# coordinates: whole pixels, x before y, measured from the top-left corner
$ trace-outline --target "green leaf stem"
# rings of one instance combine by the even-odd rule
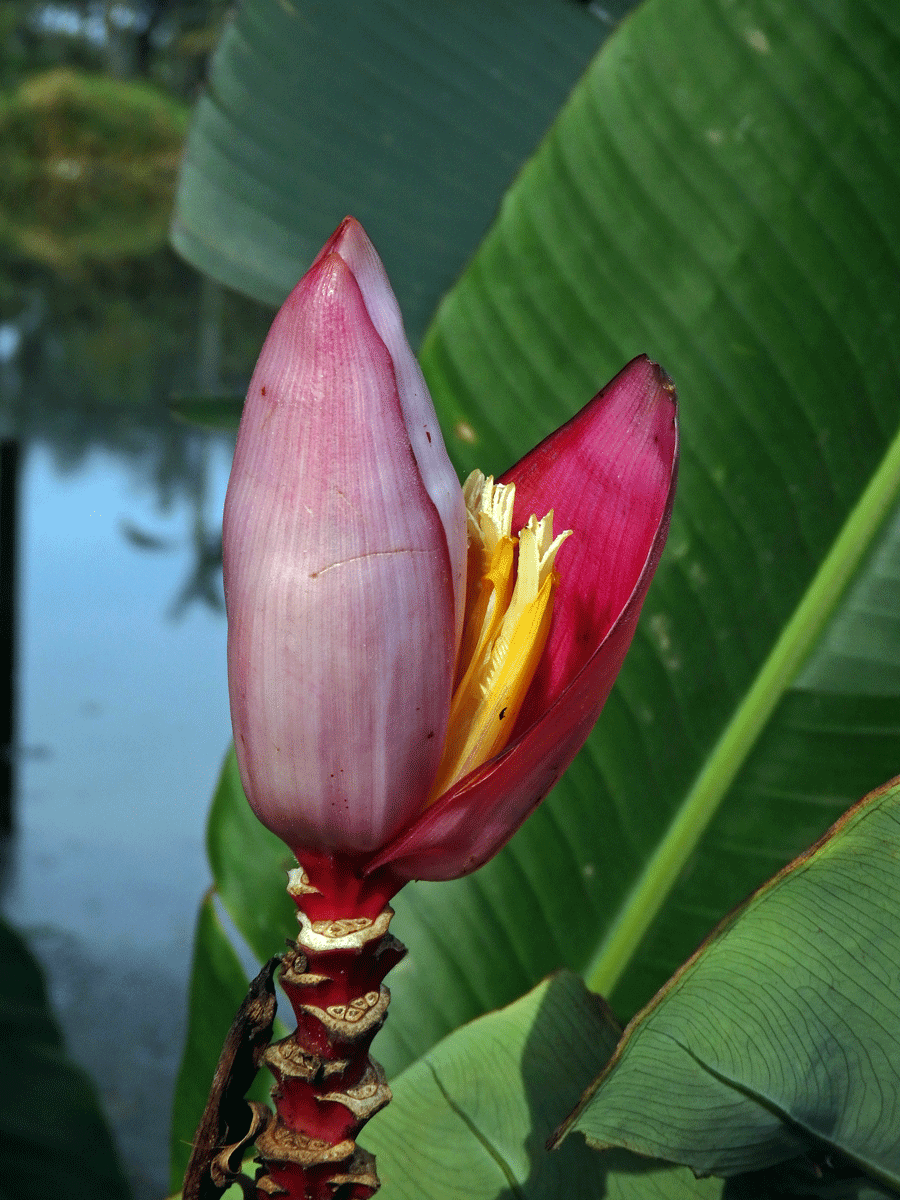
[[[615,987],[636,946],[646,932],[687,863],[698,840],[727,793],[782,698],[794,682],[826,628],[830,618],[900,494],[900,438],[898,434],[852,513],[733,717],[721,735],[662,842],[647,865],[628,902],[587,972],[592,988],[606,995]]]

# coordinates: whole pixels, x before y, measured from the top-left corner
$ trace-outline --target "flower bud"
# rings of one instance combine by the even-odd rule
[[[621,666],[666,538],[678,463],[674,386],[645,356],[634,360],[580,412],[495,482],[476,471],[462,490],[446,454],[424,379],[404,335],[399,309],[378,256],[359,224],[347,217],[276,316],[250,384],[225,506],[224,551],[230,691],[237,757],[246,794],[258,817],[297,853],[348,858],[363,876],[385,868],[393,878],[452,879],[492,857],[558,779],[588,736]]]

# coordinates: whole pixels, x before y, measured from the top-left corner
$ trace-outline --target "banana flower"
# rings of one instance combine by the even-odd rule
[[[582,410],[496,481],[476,473],[461,488],[448,458],[424,378],[404,334],[400,312],[379,257],[359,224],[347,217],[277,314],[253,375],[241,423],[225,509],[224,544],[229,684],[238,764],[247,797],[257,816],[298,854],[345,858],[363,875],[387,870],[397,879],[452,879],[473,870],[494,855],[561,776],[591,731],[620,669],[667,534],[678,461],[674,386],[662,370],[644,356],[634,360]]]

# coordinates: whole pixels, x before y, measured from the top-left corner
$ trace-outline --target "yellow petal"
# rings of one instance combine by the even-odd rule
[[[539,522],[533,515],[517,540],[510,536],[514,490],[474,472],[463,487],[469,514],[470,549],[469,558],[470,571],[479,571],[480,578],[467,580],[468,601],[460,657],[443,758],[429,797],[429,804],[469,772],[500,752],[508,741],[549,636],[554,594],[559,579],[552,569],[557,550],[570,531],[553,538],[551,512]]]

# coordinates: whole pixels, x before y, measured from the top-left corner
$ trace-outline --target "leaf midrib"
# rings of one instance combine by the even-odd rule
[[[809,657],[900,494],[900,434],[898,430],[869,483],[848,516],[830,550],[756,676],[746,696],[723,731],[659,845],[625,899],[598,950],[584,974],[590,988],[609,996],[625,971],[779,703]]]
[[[811,1138],[822,1141],[844,1155],[872,1178],[895,1188],[900,1181],[895,1173],[885,1170],[872,1155],[862,1154],[835,1137],[826,1130],[817,1128],[802,1112],[794,1112],[760,1090],[742,1082],[731,1073],[723,1071],[705,1060],[680,1039],[672,1037],[673,1041],[684,1054],[695,1063],[698,1069],[771,1114],[788,1128],[800,1130]]]
[[[498,1167],[506,1179],[513,1197],[517,1200],[524,1200],[524,1194],[510,1165],[490,1139],[452,1097],[449,1091],[442,1082],[432,1062],[426,1059],[425,1062],[442,1097],[450,1109],[463,1123],[488,1156]]]

